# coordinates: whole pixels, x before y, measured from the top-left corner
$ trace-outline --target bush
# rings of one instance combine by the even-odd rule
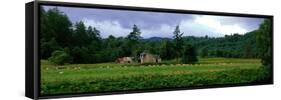
[[[55,50],[57,51],[52,52],[52,54],[50,58],[48,60],[53,63],[55,64],[62,65],[66,64],[67,63],[71,63],[71,56],[64,51],[59,50]]]

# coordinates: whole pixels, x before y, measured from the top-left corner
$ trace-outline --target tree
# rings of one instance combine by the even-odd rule
[[[208,35],[204,35],[206,36],[203,38],[208,39],[209,38]]]
[[[117,38],[112,35],[109,35],[107,39],[105,39],[104,47],[103,51],[104,51],[103,53],[106,57],[107,58],[106,61],[110,61],[112,62],[117,58],[120,56],[120,50],[119,48],[120,44]]]
[[[183,43],[184,43],[182,36],[184,34],[180,32],[179,25],[177,25],[173,33],[175,35],[173,37],[174,39],[176,55],[177,58],[181,55],[183,47]]]
[[[187,64],[193,64],[197,62],[198,61],[196,51],[194,47],[191,45],[189,44],[185,46],[184,49],[182,59],[182,63]]]
[[[55,38],[53,38],[48,41],[44,40],[46,39],[41,39],[40,42],[41,42],[40,49],[40,54],[42,59],[46,59],[50,57],[53,51],[54,52],[56,50],[60,50],[61,48],[61,47],[57,42]]]
[[[257,33],[256,37],[257,41],[257,45],[259,50],[259,56],[261,57],[261,61],[263,65],[270,66],[272,65],[272,29],[271,31],[272,27],[272,25],[271,27],[272,23],[271,20],[266,19],[260,26]]]
[[[100,31],[98,30],[94,27],[89,26],[86,31],[87,34],[89,39],[87,42],[90,44],[87,46],[92,53],[95,53],[103,47],[101,47],[102,45],[102,39],[100,35]]]
[[[248,42],[246,42],[243,46],[244,52],[243,57],[245,58],[249,58],[253,57],[253,51],[250,43]]]
[[[123,46],[124,51],[125,49],[126,56],[135,56],[137,55],[133,55],[133,53],[136,49],[136,48],[139,43],[139,40],[143,37],[139,36],[141,35],[141,31],[140,30],[137,26],[138,25],[133,25],[132,32],[130,32],[128,36],[126,38],[127,41],[125,41],[125,46]]]
[[[48,41],[53,38],[55,38],[59,45],[63,47],[68,46],[70,46],[72,42],[72,32],[71,28],[72,24],[70,20],[68,19],[67,15],[60,11],[59,10],[58,8],[51,8],[53,9],[49,9],[46,13],[43,9],[41,10],[40,10],[42,15],[40,16],[43,18],[39,20],[41,20],[40,27],[41,28],[40,31],[42,34],[42,38],[40,39],[46,39],[44,40]]]
[[[72,32],[71,28],[72,24],[66,15],[57,8],[53,8],[46,11],[42,8],[40,10],[40,51],[41,57],[42,59],[46,59],[50,57],[53,51],[54,52],[56,50],[60,50],[60,49],[71,45],[72,41],[71,42],[72,36]]]
[[[220,49],[216,49],[215,54],[216,52],[216,57],[223,57],[223,50]]]
[[[79,47],[87,45],[89,42],[89,37],[87,33],[86,27],[82,21],[78,22],[75,24],[74,36],[76,38],[74,39],[76,47],[77,46],[81,46]]]
[[[164,40],[166,41],[162,41],[164,42],[161,48],[161,52],[160,56],[164,59],[171,59],[175,57],[176,56],[172,55],[175,51],[174,48],[174,44],[170,41],[168,40]]]
[[[206,47],[202,49],[201,52],[201,57],[207,57],[209,53],[208,51],[208,47],[207,49]]]
[[[133,25],[133,31],[129,33],[129,36],[128,34],[127,39],[131,41],[132,42],[137,42],[141,39],[141,35],[140,37],[141,33],[140,29],[136,26],[138,25]]]
[[[116,44],[115,45],[116,41],[116,38],[112,35],[108,35],[110,36],[106,39],[105,43],[106,42],[105,44],[107,49],[108,47],[109,49],[114,48]]]
[[[93,56],[92,58],[89,52],[88,48],[84,47],[81,47],[77,46],[75,47],[71,50],[71,55],[73,58],[73,63],[90,63],[90,61],[92,61]]]
[[[86,32],[89,37],[90,41],[100,41],[101,40],[100,31],[98,30],[94,27],[89,26],[86,31]]]

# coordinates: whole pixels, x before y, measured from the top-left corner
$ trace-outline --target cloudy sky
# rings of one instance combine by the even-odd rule
[[[203,36],[207,35],[210,37],[219,37],[235,33],[241,34],[245,34],[247,32],[257,29],[264,19],[260,18],[235,17],[217,16],[206,15],[184,14],[167,13],[153,12],[131,11],[117,10],[99,9],[87,8],[65,7],[58,7],[58,9],[66,14],[73,23],[80,21],[84,22],[86,26],[92,26],[96,28],[101,31],[101,35],[104,39],[110,35],[118,37],[122,36],[126,36],[132,31],[132,27],[135,23],[141,30],[141,35],[143,38],[158,37],[166,37],[171,38],[176,25],[180,25],[180,29],[184,34],[184,36]],[[47,10],[55,6],[44,6],[43,9]]]

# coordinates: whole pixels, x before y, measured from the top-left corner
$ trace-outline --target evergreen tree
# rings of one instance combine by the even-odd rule
[[[183,42],[184,44],[182,36],[184,34],[180,32],[179,25],[177,25],[173,33],[174,34],[173,39],[174,37],[175,48],[175,52],[176,50],[175,54],[177,58],[180,57],[181,54],[183,49]]]
[[[138,44],[139,44],[140,40],[142,37],[139,35],[141,35],[141,31],[140,30],[137,26],[138,25],[133,25],[132,32],[131,31],[127,37],[126,36],[127,41],[125,41],[125,45],[123,45],[123,49],[125,52],[125,56],[135,56],[137,55],[133,55],[133,53],[136,49]]]
[[[131,31],[127,37],[127,39],[131,41],[132,42],[137,42],[141,39],[141,35],[140,37],[141,33],[140,29],[136,26],[138,25],[133,25],[133,28],[132,33]]]

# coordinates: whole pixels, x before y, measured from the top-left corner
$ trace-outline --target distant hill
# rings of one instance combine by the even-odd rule
[[[201,54],[203,50],[208,51],[208,56],[216,56],[220,55],[222,57],[230,57],[237,58],[242,57],[255,58],[259,55],[258,54],[256,39],[256,31],[251,31],[253,32],[249,32],[243,35],[235,34],[231,35],[227,35],[223,37],[214,38],[204,37],[197,37],[191,36],[183,37],[185,43],[194,45],[197,49],[199,54]]]

